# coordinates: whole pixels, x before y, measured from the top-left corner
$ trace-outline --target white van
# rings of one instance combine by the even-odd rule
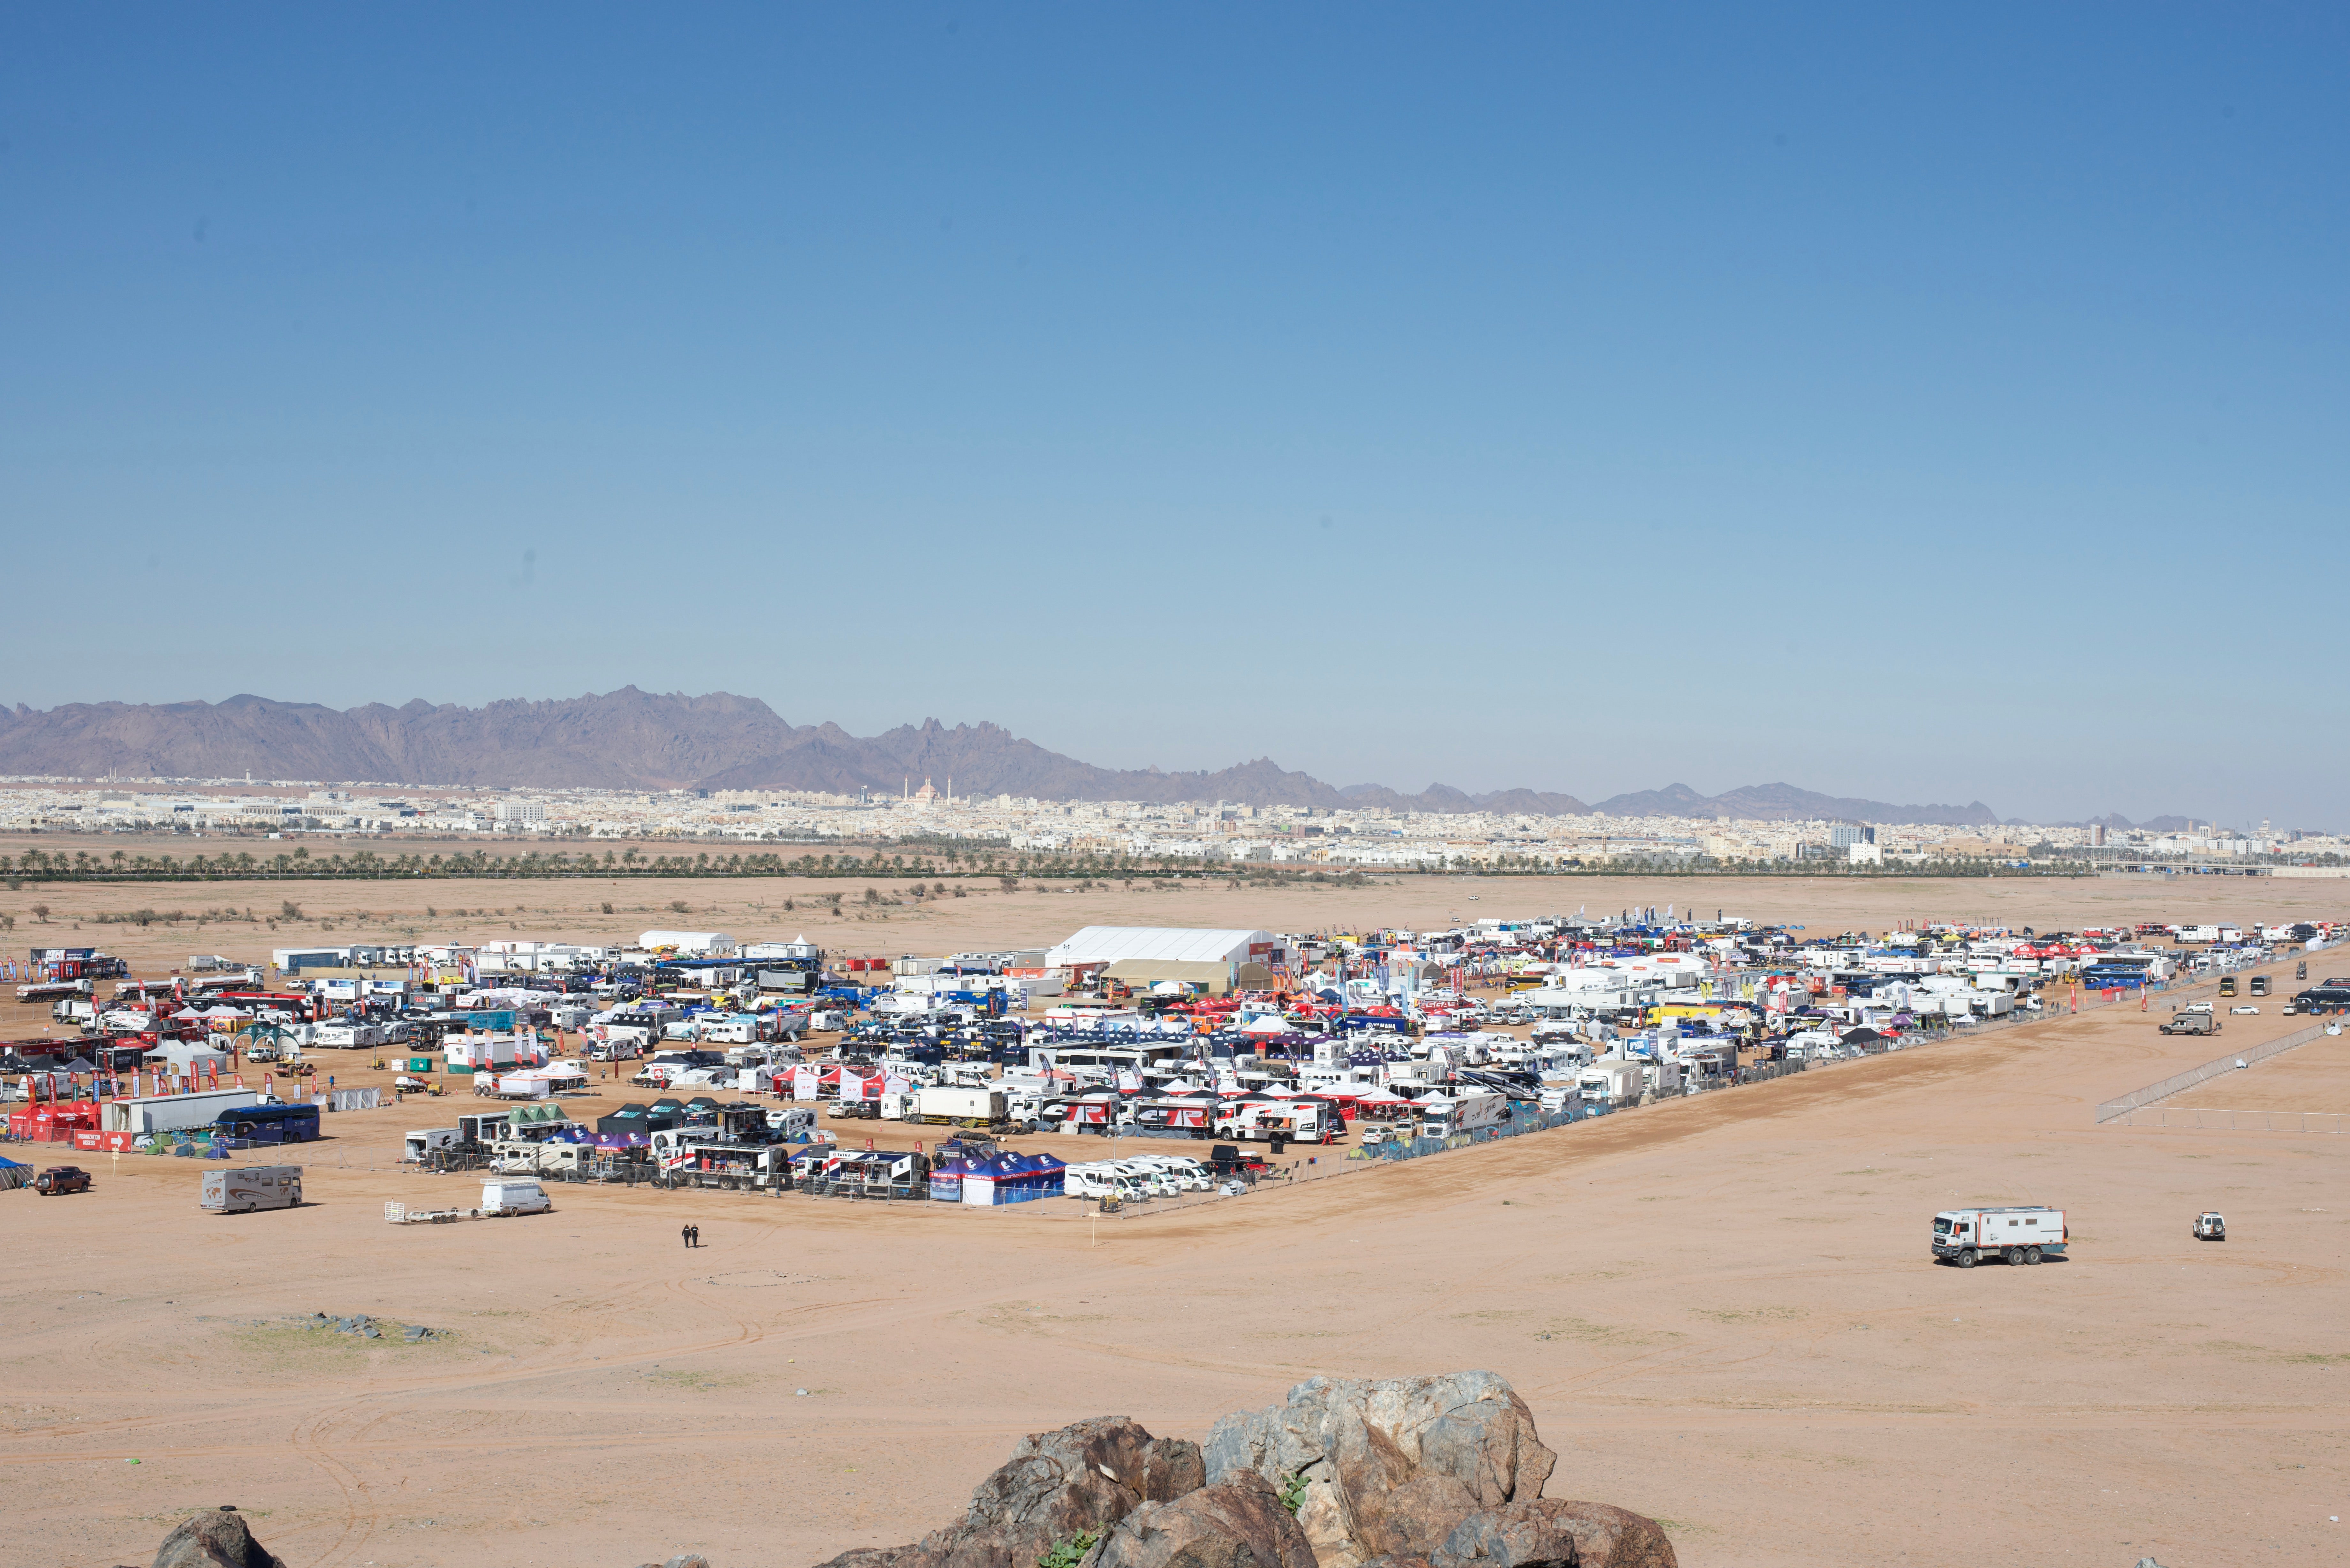
[[[507,1177],[484,1182],[481,1210],[485,1217],[501,1217],[547,1212],[552,1211],[552,1203],[537,1179]]]

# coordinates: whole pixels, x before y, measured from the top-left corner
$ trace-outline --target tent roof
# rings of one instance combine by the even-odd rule
[[[1129,959],[1175,962],[1222,963],[1247,960],[1251,947],[1274,941],[1267,931],[1232,929],[1088,927],[1083,928],[1047,952],[1047,967],[1062,967],[1080,963],[1109,963]]]

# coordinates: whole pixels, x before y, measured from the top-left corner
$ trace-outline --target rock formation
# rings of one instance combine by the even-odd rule
[[[168,1532],[153,1562],[152,1568],[286,1568],[283,1562],[255,1542],[244,1517],[230,1504],[192,1516]]]
[[[825,1568],[1035,1568],[1038,1559],[1057,1545],[1085,1536],[1100,1537],[1142,1504],[1170,1502],[1200,1490],[1205,1481],[1199,1446],[1187,1440],[1157,1438],[1126,1417],[1094,1417],[1052,1432],[1024,1438],[1008,1462],[980,1483],[963,1519],[904,1547],[854,1550],[832,1560]]]
[[[851,1549],[820,1568],[1678,1568],[1673,1549],[1657,1521],[1607,1504],[1543,1498],[1558,1457],[1542,1443],[1528,1408],[1503,1377],[1471,1370],[1440,1376],[1379,1381],[1315,1378],[1292,1388],[1284,1404],[1219,1418],[1204,1444],[1155,1437],[1128,1417],[1101,1417],[1028,1438],[975,1490],[964,1517],[906,1546]],[[187,1519],[166,1537],[152,1568],[286,1568],[252,1537],[243,1517],[229,1507]],[[712,1568],[699,1555],[671,1557],[664,1568]]]
[[[1154,1438],[1128,1419],[1107,1417],[1025,1439],[1008,1463],[979,1486],[965,1519],[909,1546],[847,1552],[822,1568],[1034,1568],[1050,1552],[1054,1568],[1676,1568],[1672,1546],[1654,1521],[1607,1504],[1542,1498],[1558,1457],[1542,1444],[1530,1411],[1503,1377],[1474,1370],[1440,1376],[1379,1381],[1315,1378],[1294,1387],[1284,1405],[1221,1417],[1203,1446]]]

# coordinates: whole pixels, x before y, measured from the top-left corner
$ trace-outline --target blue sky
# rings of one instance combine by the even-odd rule
[[[2327,597],[2344,576],[2350,23],[2339,8],[1422,7],[24,7],[0,14],[0,534],[16,587],[0,628],[9,702],[272,696],[338,704],[724,688],[857,731],[986,718],[1099,763],[1210,768],[1263,753],[1338,782],[1613,791],[1774,781],[1896,801],[1983,799],[2007,815],[2174,812],[2340,827],[2345,751]]]

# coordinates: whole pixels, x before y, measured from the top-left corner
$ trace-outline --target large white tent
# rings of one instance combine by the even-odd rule
[[[1263,962],[1274,945],[1274,937],[1262,930],[1093,926],[1082,929],[1047,951],[1047,967],[1061,968],[1138,960],[1170,963]]]
[[[1276,959],[1276,940],[1265,931],[1220,929],[1087,927],[1047,951],[1046,966],[1063,970],[1100,967],[1113,979],[1139,988],[1157,989],[1165,982],[1222,994],[1239,985],[1268,983],[1264,971]],[[1253,979],[1243,979],[1243,965],[1261,965]]]

